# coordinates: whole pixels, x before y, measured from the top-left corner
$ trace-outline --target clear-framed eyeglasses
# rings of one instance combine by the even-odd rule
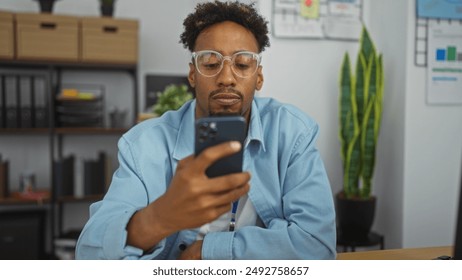
[[[213,77],[219,74],[223,67],[225,60],[229,60],[231,64],[231,68],[234,74],[241,78],[247,78],[251,76],[255,73],[259,66],[261,61],[261,55],[259,54],[247,51],[243,51],[235,53],[231,56],[224,56],[220,53],[215,51],[209,50],[201,50],[203,51],[193,52],[192,55],[195,67],[200,74],[206,77]]]

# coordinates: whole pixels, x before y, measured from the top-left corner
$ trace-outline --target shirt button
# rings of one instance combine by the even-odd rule
[[[183,251],[188,247],[186,245],[182,243],[182,244],[179,245],[179,249],[182,251]]]

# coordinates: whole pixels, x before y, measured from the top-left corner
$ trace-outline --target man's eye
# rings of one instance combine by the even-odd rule
[[[203,67],[207,69],[215,69],[219,68],[220,64],[218,63],[210,63],[206,64],[203,64]]]
[[[245,70],[249,68],[250,66],[247,64],[238,63],[234,65],[237,66],[235,67],[241,70]]]

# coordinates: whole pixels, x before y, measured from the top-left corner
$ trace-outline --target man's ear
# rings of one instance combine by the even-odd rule
[[[257,90],[259,91],[262,87],[263,86],[264,78],[262,70],[262,66],[259,66],[257,70],[257,74],[256,89]]]
[[[195,88],[195,65],[194,67],[193,63],[189,63],[189,70],[188,79],[191,87],[194,88]]]

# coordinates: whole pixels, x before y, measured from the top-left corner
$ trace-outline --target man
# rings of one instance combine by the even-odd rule
[[[235,2],[199,3],[195,11],[185,19],[181,41],[192,53],[188,79],[196,94],[196,99],[187,103],[177,111],[168,112],[161,117],[142,122],[123,136],[119,142],[119,168],[115,173],[109,190],[103,200],[91,206],[91,217],[82,232],[77,245],[76,256],[82,259],[322,259],[335,259],[335,217],[331,191],[324,167],[315,143],[319,129],[315,122],[295,107],[267,98],[254,98],[255,90],[262,89],[263,79],[260,53],[269,45],[267,23],[255,10],[253,6]],[[205,150],[198,156],[194,157],[194,121],[202,116],[239,114],[247,120],[247,138],[244,146],[234,142],[224,143]],[[205,174],[207,167],[220,158],[233,154],[244,148],[243,172],[209,179]],[[229,230],[231,204],[239,199],[235,231]]]

